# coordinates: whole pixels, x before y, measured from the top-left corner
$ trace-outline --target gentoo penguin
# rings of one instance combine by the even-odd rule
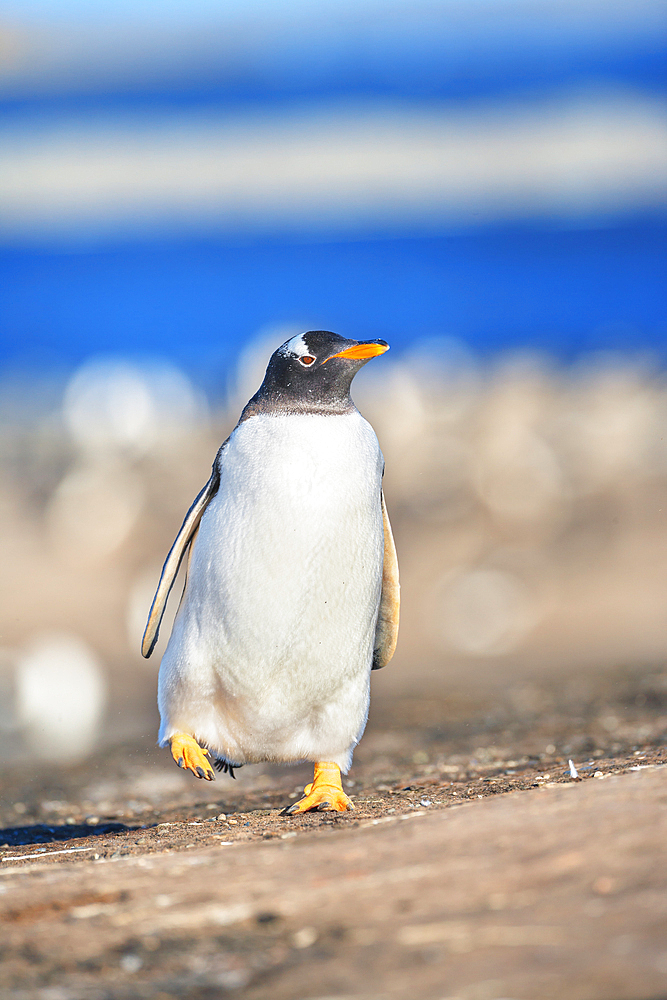
[[[238,423],[217,454],[210,479],[191,506],[164,565],[143,638],[142,654],[149,657],[155,645],[166,602],[185,552],[190,545],[185,588],[159,674],[160,746],[169,745],[175,761],[201,778],[214,779],[211,758],[222,771],[257,762],[314,762],[314,780],[285,812],[354,808],[340,783],[367,721],[371,670],[384,666],[393,655],[398,631],[399,593],[397,558],[382,491],[383,458],[375,433],[349,397],[352,379],[363,365],[389,348],[383,340],[356,342],[326,331],[310,331],[286,341],[271,357],[262,386],[244,408]]]

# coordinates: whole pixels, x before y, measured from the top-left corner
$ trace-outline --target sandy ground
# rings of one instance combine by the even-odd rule
[[[667,805],[667,713],[660,674],[600,679],[593,696],[573,702],[533,688],[531,707],[494,699],[494,711],[464,699],[378,702],[346,785],[357,806],[353,813],[279,816],[308,778],[308,768],[243,768],[235,782],[225,775],[208,784],[183,773],[150,744],[117,747],[71,770],[7,768],[2,778],[3,808],[0,838],[0,905],[4,916],[0,997],[54,1000],[236,996],[250,1000],[378,1000],[382,998],[487,1000],[543,998],[645,1000],[667,996],[667,867],[665,856]],[[581,777],[570,777],[570,757]]]

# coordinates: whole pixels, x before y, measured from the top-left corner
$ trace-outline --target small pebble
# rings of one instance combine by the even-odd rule
[[[292,936],[292,941],[294,946],[299,949],[308,948],[317,941],[318,934],[314,927],[305,927],[295,932]]]
[[[127,954],[122,956],[120,963],[122,970],[130,974],[137,973],[144,963],[139,956],[134,954]]]
[[[227,815],[225,813],[221,813],[217,815],[216,819],[219,821],[224,821],[227,819]]]

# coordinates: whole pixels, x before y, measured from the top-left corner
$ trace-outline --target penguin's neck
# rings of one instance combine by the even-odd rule
[[[324,391],[321,385],[304,390],[303,386],[293,387],[288,383],[274,384],[266,378],[261,387],[245,406],[239,420],[239,424],[252,416],[264,415],[312,414],[319,415],[343,415],[353,413],[356,409],[348,388],[347,393],[340,393],[340,386],[331,386],[331,391]]]

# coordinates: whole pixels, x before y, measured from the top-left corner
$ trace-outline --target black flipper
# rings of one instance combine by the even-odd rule
[[[218,491],[220,481],[219,462],[220,451],[213,465],[212,475],[191,506],[165,561],[154,599],[150,611],[140,650],[145,658],[149,658],[157,642],[160,626],[168,598],[187,548],[195,535],[205,509]]]

